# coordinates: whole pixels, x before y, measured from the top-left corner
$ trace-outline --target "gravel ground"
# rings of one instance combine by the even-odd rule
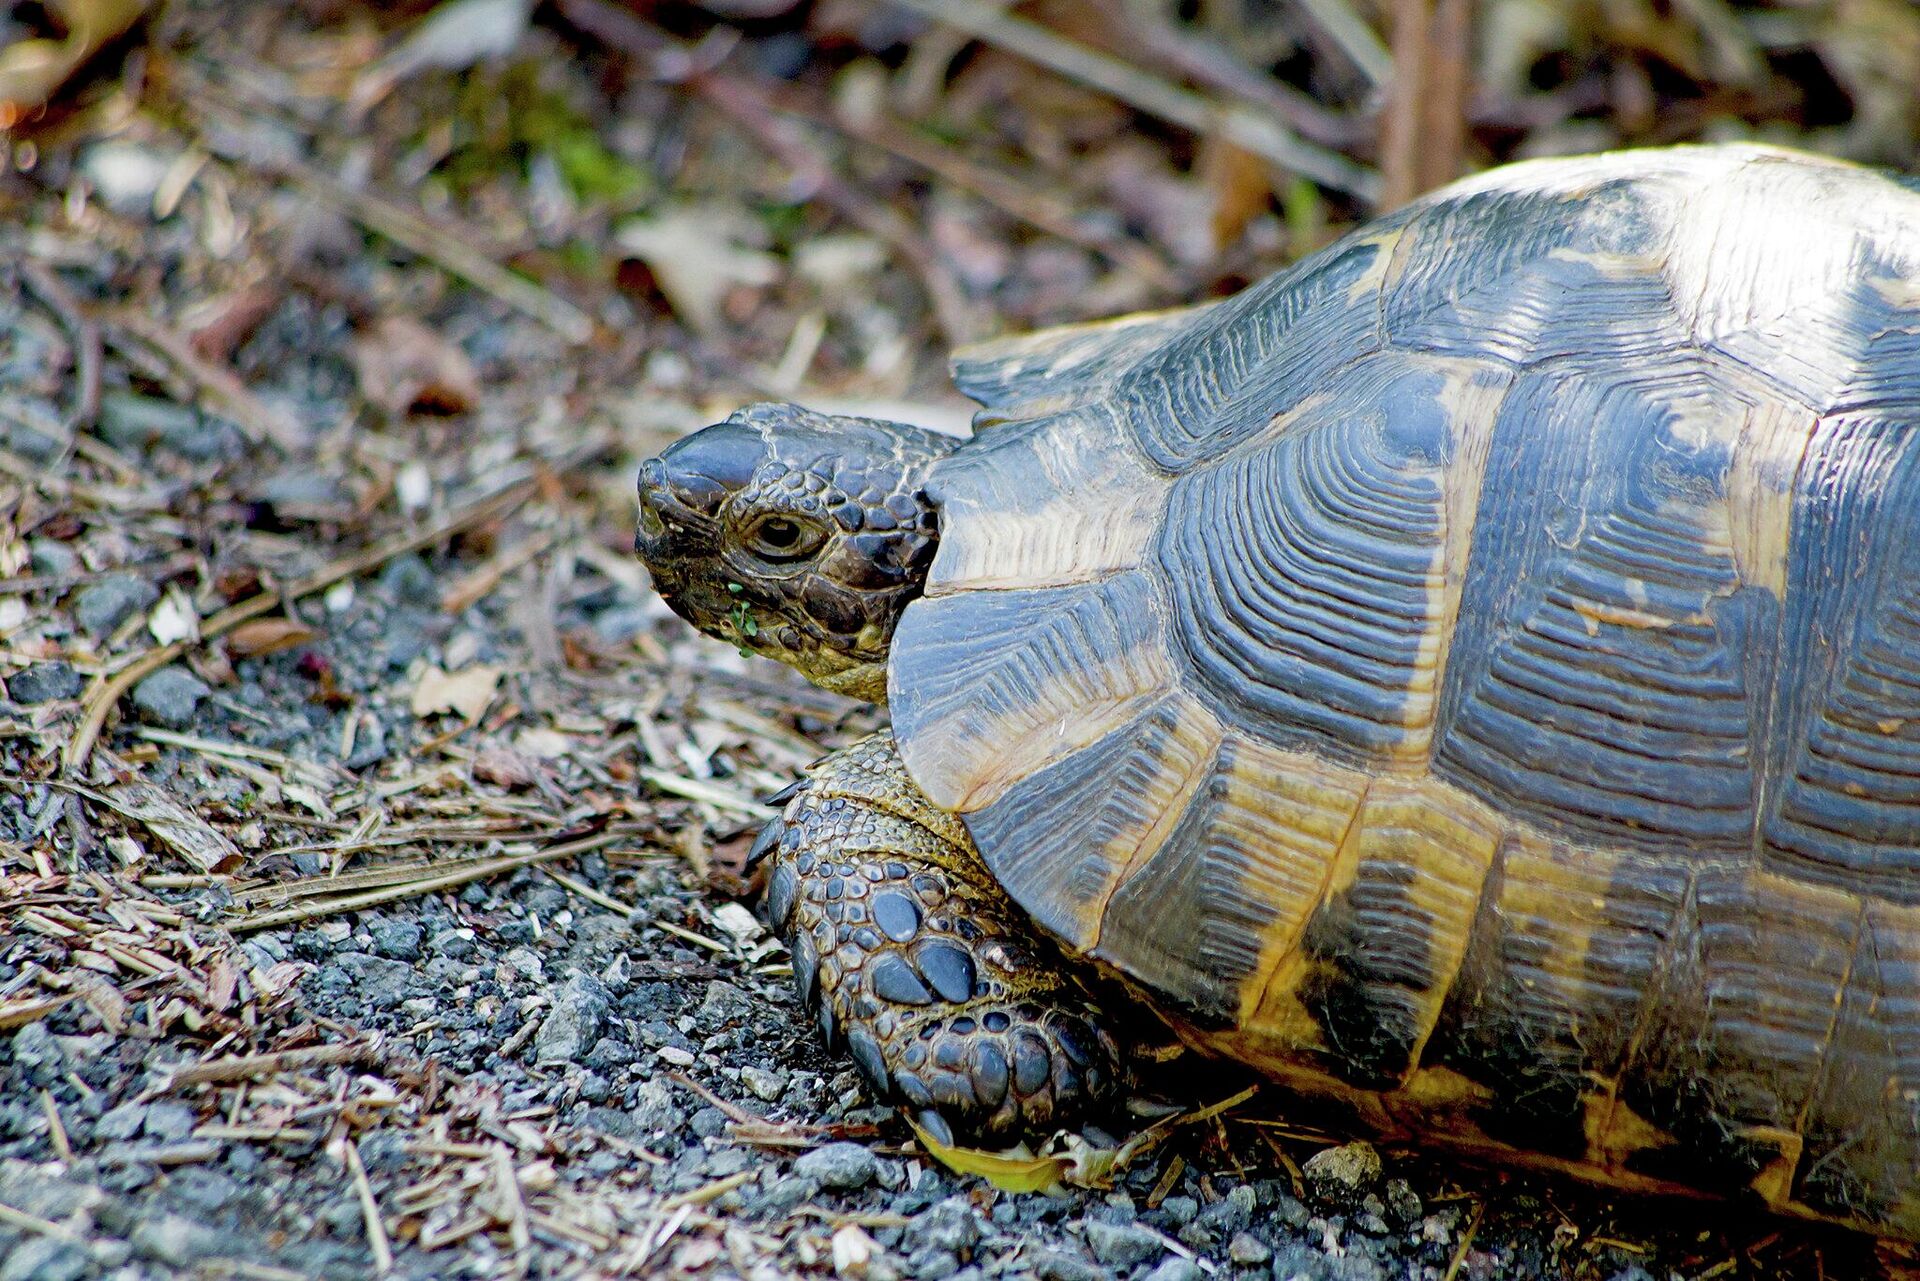
[[[132,58],[51,127],[32,173],[0,172],[0,1275],[0,1280],[461,1277],[1221,1278],[1326,1281],[1865,1279],[1896,1267],[1869,1241],[1717,1205],[1641,1201],[1422,1153],[1376,1152],[1269,1092],[1172,1130],[1109,1187],[1016,1194],[942,1168],[817,1040],[739,872],[769,795],[810,758],[875,728],[877,716],[696,638],[655,601],[627,554],[636,459],[775,383],[796,350],[807,395],[951,421],[912,274],[883,268],[893,248],[820,216],[766,160],[661,85],[629,86],[601,166],[651,165],[696,214],[672,225],[726,287],[708,293],[658,246],[611,267],[586,316],[550,295],[458,283],[465,248],[556,278],[579,247],[611,243],[608,215],[545,169],[440,200],[424,233],[377,200],[430,170],[506,163],[439,120],[475,106],[450,74],[395,84],[358,133],[338,126],[339,99],[381,42],[316,0],[285,24],[278,6],[176,4],[154,23],[152,63]],[[1019,242],[979,203],[941,187],[926,221],[979,300],[1010,325],[1167,300],[1111,264],[1113,229]],[[620,79],[536,30],[501,79],[500,102],[534,96],[578,160],[600,82]],[[1228,1064],[1144,1060],[1135,1107],[1085,1136],[1100,1145],[1239,1094],[1250,1084]],[[1157,222],[1191,231],[1192,176],[1117,122],[1115,192],[1177,194]],[[736,60],[752,74],[799,74],[808,50],[775,32]],[[699,210],[766,208],[782,244]],[[373,165],[375,207],[299,167],[353,175]],[[1263,212],[1236,253],[1268,256],[1282,234]],[[516,159],[527,138],[475,135]]]

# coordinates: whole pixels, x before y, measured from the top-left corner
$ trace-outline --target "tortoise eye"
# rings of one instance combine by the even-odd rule
[[[787,561],[802,558],[817,550],[825,539],[825,532],[812,522],[789,516],[777,515],[764,518],[751,528],[746,541],[755,553],[771,561]]]

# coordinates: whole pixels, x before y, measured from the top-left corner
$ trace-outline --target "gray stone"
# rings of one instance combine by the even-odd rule
[[[704,1025],[723,1027],[750,1021],[758,1011],[755,1001],[739,987],[721,980],[712,980],[707,985],[703,1001],[695,1017]]]
[[[99,413],[99,428],[103,437],[116,448],[132,452],[143,451],[153,444],[163,444],[178,450],[184,445],[200,446],[207,430],[194,408],[170,401],[123,391],[114,391],[102,394]]]
[[[407,604],[438,609],[442,588],[439,578],[418,554],[407,553],[390,561],[379,576],[380,585],[396,603]]]
[[[185,1104],[164,1101],[148,1104],[144,1121],[144,1134],[149,1138],[163,1142],[174,1142],[189,1138],[198,1120],[193,1109]]]
[[[89,1273],[90,1261],[87,1251],[78,1244],[49,1237],[29,1237],[7,1252],[4,1264],[0,1264],[0,1281],[77,1281]]]
[[[815,1180],[823,1187],[844,1190],[858,1189],[873,1179],[876,1168],[876,1157],[866,1146],[851,1142],[835,1142],[823,1146],[801,1156],[794,1164],[794,1174]]]
[[[814,1180],[797,1176],[788,1176],[774,1180],[754,1203],[763,1213],[783,1215],[817,1195],[821,1186]]]
[[[971,1249],[980,1240],[980,1228],[971,1205],[964,1197],[950,1197],[933,1206],[915,1218],[912,1225],[914,1239],[931,1248],[961,1254]]]
[[[135,1252],[159,1263],[174,1267],[184,1267],[198,1259],[220,1254],[226,1241],[221,1234],[198,1223],[170,1214],[145,1214],[134,1223],[129,1238]]]
[[[1199,1207],[1197,1199],[1184,1195],[1170,1195],[1163,1200],[1159,1209],[1175,1227],[1183,1227],[1196,1217]]]
[[[1235,1187],[1224,1197],[1200,1211],[1195,1222],[1218,1236],[1229,1236],[1246,1228],[1251,1222],[1257,1202],[1256,1194],[1251,1186],[1242,1184]]]
[[[1357,1207],[1382,1174],[1382,1164],[1378,1153],[1368,1142],[1358,1141],[1317,1152],[1302,1165],[1302,1173],[1309,1190],[1318,1200],[1334,1206],[1351,1209]]]
[[[1324,1255],[1301,1242],[1287,1241],[1277,1246],[1274,1251],[1271,1266],[1273,1281],[1326,1281],[1330,1274],[1329,1262]]]
[[[35,664],[7,678],[7,690],[12,701],[24,705],[30,705],[76,698],[84,688],[84,680],[70,665],[60,662],[44,662]]]
[[[1110,1267],[1130,1267],[1158,1257],[1167,1252],[1167,1243],[1160,1235],[1136,1223],[1110,1223],[1089,1219],[1083,1224],[1089,1250],[1097,1261]]]
[[[356,997],[377,1008],[389,1008],[398,1004],[404,997],[413,978],[413,969],[406,964],[378,957],[365,953],[349,951],[335,954],[329,967],[345,974]]]
[[[638,1087],[632,1114],[635,1123],[643,1132],[677,1131],[685,1122],[684,1114],[677,1103],[674,1087],[669,1081],[654,1076]]]
[[[1228,1246],[1228,1258],[1236,1264],[1244,1266],[1255,1266],[1265,1262],[1272,1256],[1272,1250],[1252,1234],[1242,1231],[1234,1236]]]
[[[571,976],[556,995],[550,1010],[534,1037],[536,1061],[543,1064],[576,1062],[583,1058],[598,1037],[611,1004],[611,996],[602,982],[590,974],[578,972]]]
[[[36,575],[60,577],[80,572],[81,563],[78,554],[65,543],[50,539],[34,539],[29,542],[29,559],[32,570]]]
[[[1193,1262],[1180,1256],[1170,1256],[1145,1275],[1144,1281],[1200,1281],[1204,1274],[1201,1268]]]
[[[1110,1273],[1078,1256],[1057,1250],[1046,1250],[1037,1253],[1032,1260],[1033,1274],[1044,1281],[1110,1281]]]
[[[74,618],[84,632],[97,637],[110,634],[129,618],[153,604],[159,598],[159,590],[149,582],[129,574],[116,574],[81,589],[73,599]]]
[[[36,1021],[28,1024],[15,1033],[11,1045],[12,1055],[17,1066],[24,1070],[32,1084],[39,1086],[52,1085],[66,1069],[67,1062],[65,1054],[57,1040],[44,1024]]]
[[[130,1139],[138,1134],[145,1119],[146,1106],[132,1101],[119,1105],[106,1112],[94,1123],[95,1138],[114,1140]]]
[[[709,1106],[698,1109],[692,1116],[689,1127],[695,1136],[702,1139],[717,1137],[725,1132],[728,1119],[720,1109]]]
[[[380,956],[398,960],[416,960],[420,957],[424,930],[418,922],[411,920],[384,918],[369,923],[368,930],[373,951]]]
[[[190,724],[201,703],[210,692],[209,687],[190,671],[178,665],[170,665],[137,683],[132,695],[134,705],[148,721],[169,728],[183,728]]]

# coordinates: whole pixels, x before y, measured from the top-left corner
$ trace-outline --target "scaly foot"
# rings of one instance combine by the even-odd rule
[[[782,796],[785,812],[762,832],[754,855],[770,858],[766,916],[791,947],[797,988],[831,1045],[844,1044],[878,1094],[907,1106],[938,1140],[1009,1140],[1062,1126],[1108,1095],[1119,1080],[1118,1051],[1089,995],[994,882],[957,819],[927,802],[905,773],[890,736],[882,733],[827,757]]]

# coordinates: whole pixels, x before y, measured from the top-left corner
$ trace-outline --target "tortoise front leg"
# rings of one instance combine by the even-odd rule
[[[843,1043],[879,1096],[904,1104],[941,1141],[1014,1138],[1063,1125],[1109,1094],[1118,1080],[1118,1052],[1089,996],[991,878],[959,821],[928,803],[908,777],[889,734],[879,734],[834,754],[812,768],[756,844],[754,854],[771,858],[765,915],[792,950],[797,989],[832,1047]]]

